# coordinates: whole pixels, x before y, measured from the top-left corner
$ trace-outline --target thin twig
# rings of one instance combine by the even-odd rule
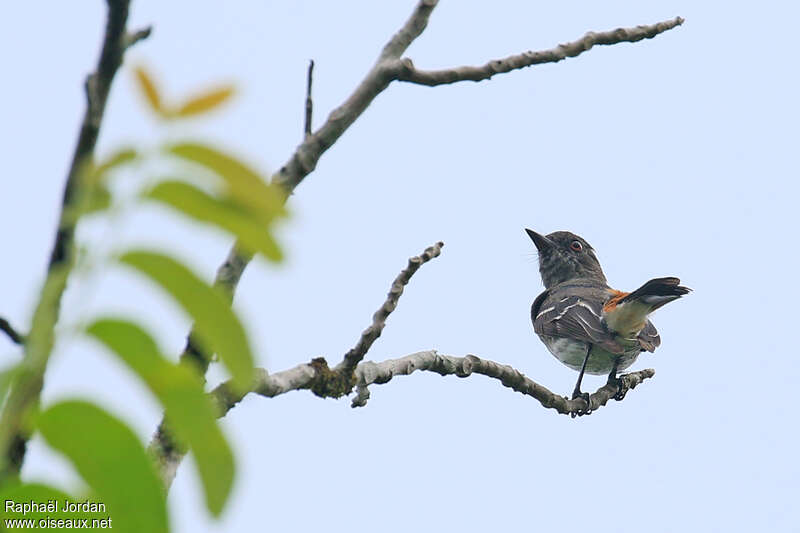
[[[81,171],[92,158],[112,81],[121,63],[127,45],[125,36],[130,0],[108,0],[108,15],[103,44],[96,70],[87,78],[86,89],[87,105],[64,190],[58,227],[48,266],[46,280],[33,316],[30,333],[25,344],[24,369],[15,381],[8,395],[0,420],[0,486],[7,479],[18,475],[24,459],[29,432],[26,421],[31,409],[38,403],[43,383],[43,377],[54,342],[54,329],[59,317],[61,299],[74,263],[74,236],[77,220],[71,213],[73,205],[81,193]],[[136,40],[146,37],[142,32]]]
[[[531,66],[546,63],[555,63],[570,57],[575,57],[589,50],[596,45],[611,45],[627,42],[636,42],[643,39],[648,39],[683,24],[684,19],[680,17],[650,25],[641,25],[634,28],[621,28],[604,32],[588,32],[580,39],[543,51],[531,51],[497,60],[490,61],[482,66],[464,66],[438,70],[418,70],[409,58],[402,59],[403,67],[396,80],[429,86],[434,86],[464,81],[472,81],[476,82],[489,79],[496,74],[501,74]]]
[[[371,103],[396,77],[391,67],[425,28],[432,11],[437,4],[437,0],[420,0],[409,18],[404,25],[389,41],[384,47],[377,61],[345,102],[331,112],[324,124],[315,132],[304,140],[276,176],[277,180],[290,194],[308,174],[314,170],[322,154],[329,149],[364,111]]]
[[[3,331],[10,339],[13,343],[20,345],[24,344],[24,336],[18,333],[10,324],[5,318],[0,317],[0,331]]]
[[[336,370],[346,375],[352,373],[364,357],[376,339],[381,335],[388,317],[395,309],[404,289],[414,274],[423,264],[440,255],[444,243],[440,241],[424,250],[422,254],[409,258],[407,267],[401,271],[393,282],[384,302],[374,314],[372,324],[364,330],[356,346],[346,353],[342,362],[337,366]]]
[[[309,63],[307,74],[307,85],[305,105],[305,112],[304,133],[306,137],[311,135],[312,131],[312,116],[313,110],[312,89],[314,62],[313,58]]]
[[[148,26],[134,32],[125,34],[124,42],[124,46],[126,49],[134,45],[138,42],[147,38],[151,35],[152,31],[152,26]]]

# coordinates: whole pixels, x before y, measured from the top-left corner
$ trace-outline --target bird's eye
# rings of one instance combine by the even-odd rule
[[[575,240],[571,242],[570,247],[573,251],[579,252],[583,250],[583,246],[582,245],[579,241]]]

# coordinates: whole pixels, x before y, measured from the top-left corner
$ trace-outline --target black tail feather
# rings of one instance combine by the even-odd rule
[[[647,282],[639,288],[625,296],[619,303],[622,303],[630,301],[639,300],[654,304],[654,309],[660,307],[665,304],[691,292],[690,288],[680,285],[680,279],[675,277],[666,277],[662,278],[656,278]]]

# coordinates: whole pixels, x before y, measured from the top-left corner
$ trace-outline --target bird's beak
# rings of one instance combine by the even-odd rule
[[[540,253],[553,247],[554,245],[552,241],[548,238],[532,230],[526,228],[525,230],[528,235],[534,243]]]

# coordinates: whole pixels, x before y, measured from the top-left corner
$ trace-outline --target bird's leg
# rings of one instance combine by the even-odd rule
[[[582,398],[586,402],[587,406],[586,413],[578,413],[581,414],[588,414],[591,410],[591,402],[589,393],[581,393],[581,384],[591,352],[592,345],[588,344],[587,347],[587,352],[583,362],[572,396],[572,399]]]
[[[614,397],[615,400],[620,401],[623,399],[627,392],[627,388],[626,388],[623,380],[617,377],[617,371],[619,360],[615,359],[612,369],[608,377],[608,383],[616,385],[618,388],[618,390]]]

